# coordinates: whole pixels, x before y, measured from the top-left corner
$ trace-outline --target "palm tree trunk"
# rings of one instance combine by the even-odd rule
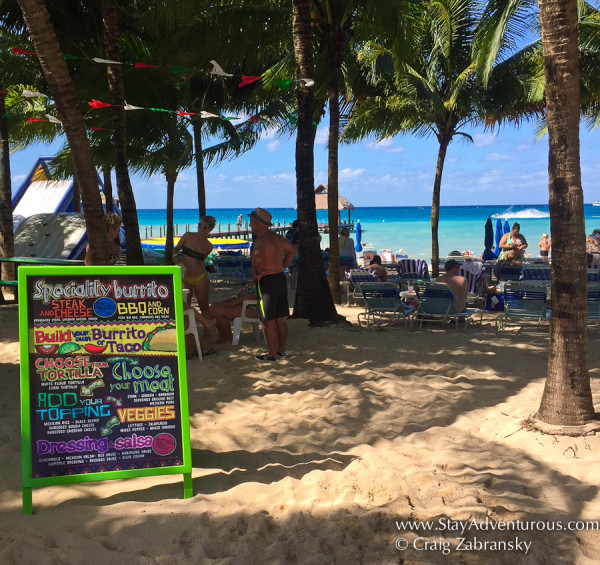
[[[105,203],[107,213],[110,213],[114,211],[113,206],[113,191],[111,174],[112,170],[108,167],[104,167],[103,170],[103,178],[104,192],[106,204]]]
[[[72,190],[73,196],[73,212],[77,213],[81,213],[81,196],[78,183],[74,174],[73,176],[73,186]]]
[[[329,235],[328,274],[329,286],[334,303],[341,304],[340,274],[339,244],[338,237],[338,220],[339,216],[338,205],[338,170],[339,126],[339,97],[338,74],[339,70],[334,63],[329,70],[330,75],[329,93],[328,91],[330,119],[328,141],[328,213]]]
[[[206,215],[206,193],[203,162],[202,129],[202,123],[201,118],[195,118],[193,121],[193,128],[195,160],[196,165],[197,187],[199,219]]]
[[[552,312],[550,328],[550,345],[546,383],[537,418],[547,424],[574,426],[590,422],[595,418],[588,370],[587,301],[587,272],[583,202],[580,167],[579,138],[580,96],[579,89],[577,0],[539,0],[546,84],[546,101],[549,144],[549,205],[552,240]]]
[[[0,244],[0,252],[2,257],[14,257],[14,231],[12,211],[12,189],[10,171],[9,136],[8,127],[6,118],[2,117],[6,112],[5,101],[5,95],[0,92]],[[1,280],[14,280],[14,266],[9,263],[2,263],[2,269],[0,275]],[[0,303],[4,303],[4,297],[0,291]]]
[[[170,173],[168,172],[165,174],[167,182],[167,192],[166,215],[165,263],[167,265],[173,265],[173,260],[172,255],[174,247],[174,191],[177,178],[177,173]]]
[[[71,152],[75,174],[80,187],[85,218],[90,252],[93,264],[108,264],[108,253],[104,215],[92,154],[86,135],[83,118],[75,91],[59,46],[44,0],[18,0],[30,35],[51,93],[56,105]]]
[[[337,315],[325,275],[316,217],[316,209],[314,193],[314,143],[315,129],[313,125],[314,97],[312,87],[307,87],[300,81],[298,88],[298,127],[296,145],[296,166],[298,219],[300,227],[299,258],[299,274],[293,316],[309,319],[312,324],[335,320]],[[297,74],[297,78],[312,78],[314,73],[312,43],[312,33],[310,16],[311,0],[292,0],[293,14],[293,40]]]
[[[124,91],[121,65],[108,65],[107,71],[111,105],[111,119],[112,123],[116,181],[125,232],[127,263],[133,265],[139,265],[144,263],[141,245],[137,209],[128,171],[126,125],[126,120],[124,106]],[[119,38],[117,8],[116,0],[102,0],[103,28],[106,54],[108,59],[119,61]]]
[[[444,164],[447,148],[453,136],[443,133],[438,134],[439,145],[432,199],[431,216],[432,250],[431,264],[432,276],[437,279],[439,272],[439,247],[438,234],[439,218],[440,196],[441,183]]]

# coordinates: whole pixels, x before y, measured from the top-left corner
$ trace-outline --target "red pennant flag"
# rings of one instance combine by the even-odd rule
[[[88,103],[92,108],[97,109],[107,108],[112,106],[112,104],[109,104],[98,101],[94,99],[91,100],[93,101]]]
[[[251,115],[249,119],[250,119],[250,122],[254,123],[263,121],[262,120],[262,119],[253,115]]]
[[[27,123],[34,123],[41,122],[45,122],[46,120],[35,118],[29,118],[27,121]]]
[[[134,68],[153,69],[157,69],[161,68],[160,66],[147,64],[143,63],[136,62],[135,64],[134,62]]]
[[[106,128],[94,127],[89,128],[93,131],[104,131],[105,129]]]
[[[27,51],[23,49],[16,47],[13,48],[9,51],[14,54],[31,55],[36,55],[36,52]]]
[[[243,87],[257,81],[261,79],[261,77],[255,76],[248,76],[242,75],[242,79],[240,83],[238,85],[239,88]]]
[[[176,113],[180,116],[182,117],[187,116],[194,116],[198,114],[191,112],[187,112],[177,111]]]
[[[5,95],[9,94],[9,92],[4,90],[0,90],[0,94],[5,94]]]

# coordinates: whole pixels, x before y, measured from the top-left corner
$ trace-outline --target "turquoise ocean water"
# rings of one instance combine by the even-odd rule
[[[528,252],[532,255],[538,255],[538,243],[543,232],[550,233],[548,205],[534,205],[502,206],[474,206],[441,207],[439,226],[440,255],[444,256],[455,250],[462,251],[469,250],[479,256],[484,248],[484,226],[488,217],[497,214],[511,224],[517,220],[521,226],[521,233],[526,237],[529,244]],[[410,257],[430,260],[431,250],[430,207],[362,207],[351,211],[353,222],[359,220],[363,229],[362,242],[377,249],[389,249],[394,252],[403,249]],[[158,236],[157,227],[166,224],[166,212],[161,210],[138,210],[141,235],[145,237],[146,227],[153,226],[153,235]],[[242,212],[245,221],[251,209],[209,209],[207,213],[214,216],[225,231],[229,221],[233,228],[238,216]],[[187,223],[194,229],[198,221],[197,209],[176,209],[174,213],[174,223],[178,225],[180,235],[184,230]],[[600,207],[586,205],[584,209],[587,235],[600,226]],[[296,218],[297,212],[294,208],[272,208],[273,222],[289,223]],[[318,223],[327,223],[327,211],[317,211]],[[321,247],[326,247],[328,238],[325,234]],[[342,211],[342,220],[347,221],[347,211]],[[491,217],[495,229],[496,219]],[[355,239],[355,233],[350,236]]]

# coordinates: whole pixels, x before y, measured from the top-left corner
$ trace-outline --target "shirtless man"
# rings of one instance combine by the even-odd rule
[[[295,247],[285,238],[270,231],[272,215],[262,208],[258,208],[250,214],[250,228],[256,237],[252,254],[252,267],[253,279],[257,282],[260,316],[263,322],[268,351],[267,355],[256,355],[257,360],[268,362],[275,362],[278,357],[282,358],[286,357],[285,347],[287,336],[287,327],[286,318],[289,314],[289,307],[287,297],[287,281],[283,271],[291,264],[296,253]]]
[[[459,268],[460,264],[455,259],[449,259],[445,264],[445,274],[438,277],[435,281],[436,282],[446,283],[449,287],[456,300],[456,310],[460,313],[466,311],[466,303],[468,292],[468,283],[465,277],[458,275]]]

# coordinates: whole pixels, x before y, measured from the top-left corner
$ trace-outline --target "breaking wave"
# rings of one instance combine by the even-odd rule
[[[523,219],[533,219],[548,218],[550,217],[549,212],[539,210],[535,208],[530,208],[522,210],[515,210],[511,207],[499,214],[500,218]]]

